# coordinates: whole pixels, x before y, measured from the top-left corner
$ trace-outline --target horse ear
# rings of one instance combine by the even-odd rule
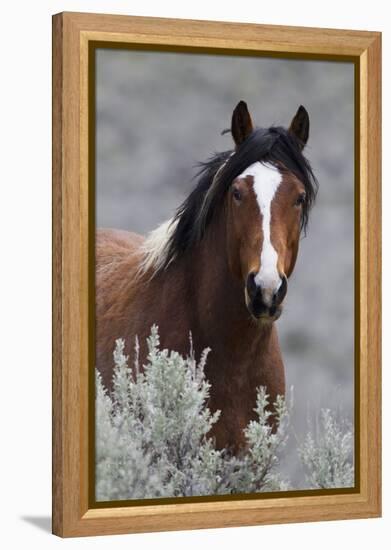
[[[304,148],[308,140],[309,134],[309,127],[310,125],[308,112],[306,110],[301,104],[292,120],[291,124],[289,128],[289,132],[297,138],[302,149]]]
[[[235,108],[232,115],[231,130],[232,135],[236,146],[237,147],[252,133],[253,129],[253,124],[245,101],[240,101]]]

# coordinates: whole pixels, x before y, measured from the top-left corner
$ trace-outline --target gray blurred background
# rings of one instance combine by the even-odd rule
[[[288,385],[294,385],[294,410],[292,418],[292,430],[282,467],[296,488],[305,487],[303,471],[296,453],[297,443],[308,430],[308,419],[314,420],[321,407],[336,409],[342,417],[353,420],[354,388],[354,65],[345,63],[137,51],[97,50],[97,100],[96,211],[97,227],[123,228],[144,234],[173,215],[174,211],[193,187],[196,163],[207,158],[211,153],[232,148],[231,134],[221,136],[220,131],[230,126],[232,110],[240,99],[247,101],[254,123],[260,126],[280,125],[288,126],[299,105],[303,104],[309,112],[311,125],[309,142],[305,150],[320,184],[317,202],[311,214],[307,237],[303,238],[295,271],[291,277],[285,309],[278,326]]]

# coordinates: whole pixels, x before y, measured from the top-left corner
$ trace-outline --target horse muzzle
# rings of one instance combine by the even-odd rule
[[[287,292],[287,279],[285,275],[282,275],[280,283],[276,289],[272,289],[263,287],[255,281],[256,274],[252,272],[247,277],[245,292],[247,309],[256,320],[274,321],[278,319],[282,312],[282,304]]]

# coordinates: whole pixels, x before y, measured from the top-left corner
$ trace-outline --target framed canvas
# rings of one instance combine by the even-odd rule
[[[372,517],[381,515],[381,279],[381,34],[376,32],[288,27],[61,12],[53,18],[53,533],[62,537]]]

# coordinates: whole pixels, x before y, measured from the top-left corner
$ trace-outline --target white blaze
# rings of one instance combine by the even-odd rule
[[[268,305],[271,305],[273,295],[279,288],[281,281],[277,266],[278,259],[278,255],[271,242],[271,205],[276,192],[282,180],[281,174],[276,167],[268,163],[264,164],[257,162],[248,167],[239,177],[253,176],[253,187],[262,217],[263,245],[260,254],[260,263],[261,267],[255,278],[255,283],[263,288],[263,298]]]

